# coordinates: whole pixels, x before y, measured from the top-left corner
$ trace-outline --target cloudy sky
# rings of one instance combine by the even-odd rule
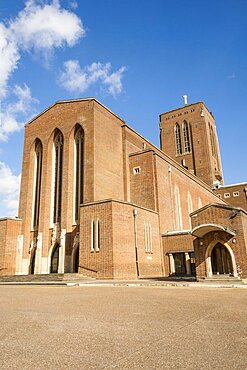
[[[245,111],[247,100],[247,0],[141,0],[96,0],[92,2],[84,0],[49,0],[0,1],[0,217],[17,215],[18,200],[23,144],[24,124],[31,118],[58,100],[94,96],[126,121],[135,129],[159,146],[159,114],[183,105],[182,96],[188,94],[189,103],[203,101],[215,116],[220,143],[224,174],[226,184],[247,181],[247,118]]]

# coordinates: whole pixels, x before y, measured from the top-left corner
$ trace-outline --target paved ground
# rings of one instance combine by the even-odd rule
[[[247,369],[247,289],[237,289],[174,287],[93,287],[0,286],[0,305],[1,324],[0,335],[0,369],[143,369]]]

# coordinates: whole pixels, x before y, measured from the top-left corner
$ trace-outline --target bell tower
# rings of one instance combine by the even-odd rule
[[[201,101],[193,104],[187,105],[187,95],[185,101],[185,106],[168,112],[160,114],[160,140],[161,150],[163,151],[192,173],[201,179],[211,187],[215,187],[219,184],[223,185],[223,177],[220,153],[215,123],[213,115]]]

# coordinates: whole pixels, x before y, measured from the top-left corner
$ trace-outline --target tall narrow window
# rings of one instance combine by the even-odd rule
[[[146,253],[151,254],[153,253],[152,244],[152,236],[151,223],[149,222],[145,223],[144,224],[144,233],[145,251]]]
[[[176,227],[178,230],[182,230],[183,227],[182,222],[182,213],[181,209],[180,194],[178,186],[176,184],[175,189],[175,200],[176,218]]]
[[[36,138],[35,149],[35,192],[34,201],[33,226],[34,228],[38,227],[39,221],[40,200],[41,181],[42,167],[42,144],[40,140]]]
[[[93,220],[95,219],[92,219],[91,224],[91,252],[99,252],[100,250],[100,224],[99,219]]]
[[[79,214],[80,206],[83,202],[83,198],[84,176],[84,132],[83,130],[80,126],[75,132],[75,162],[76,160],[75,168],[75,220],[78,221],[79,219]]]
[[[185,121],[184,120],[183,127],[183,131],[184,145],[184,149],[185,153],[189,153],[191,149],[190,148],[189,130],[189,124]]]
[[[175,127],[175,131],[176,147],[176,154],[178,155],[182,154],[182,150],[181,139],[180,127],[178,123],[176,123]]]
[[[61,220],[61,214],[62,192],[62,177],[63,155],[63,136],[61,132],[57,131],[55,134],[54,140],[55,156],[55,176],[54,197],[54,209],[53,222],[58,224]]]

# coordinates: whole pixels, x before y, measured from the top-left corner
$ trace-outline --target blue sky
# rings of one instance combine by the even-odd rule
[[[247,181],[246,165],[247,119],[245,108],[247,101],[247,0],[165,0],[141,1],[133,0],[55,1],[30,1],[13,0],[0,2],[0,98],[1,104],[0,119],[0,216],[16,215],[23,148],[23,126],[30,118],[58,100],[94,96],[107,106],[143,135],[159,146],[159,114],[183,105],[182,96],[187,93],[189,102],[203,101],[214,115],[217,127],[226,184]]]

